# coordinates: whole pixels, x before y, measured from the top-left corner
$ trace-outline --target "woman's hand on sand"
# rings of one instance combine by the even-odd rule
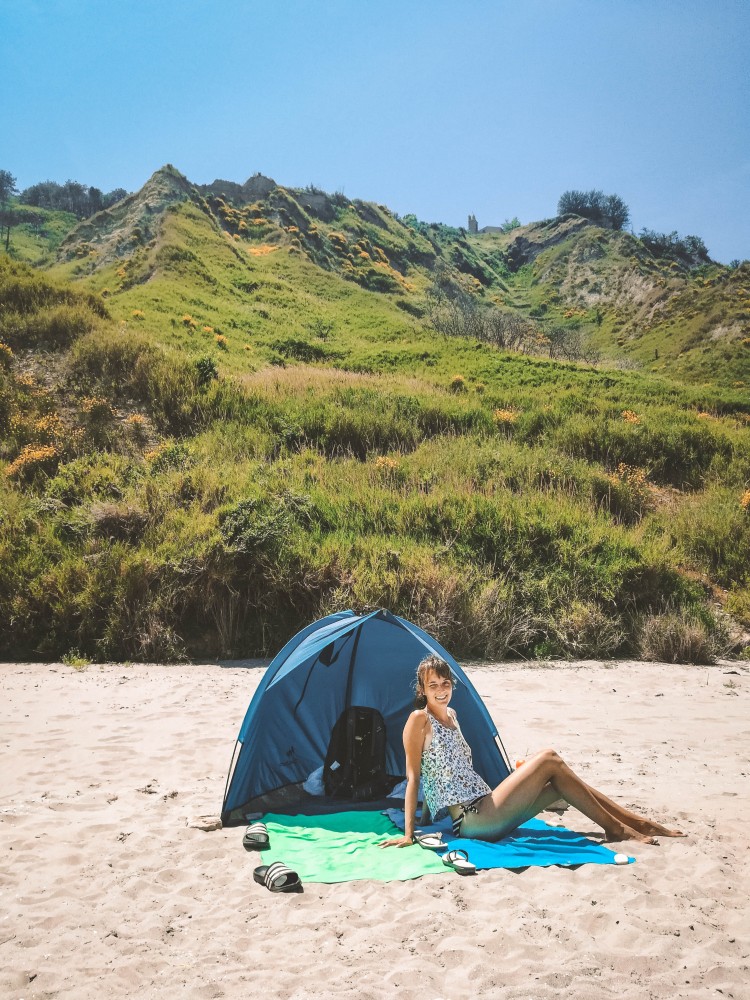
[[[390,838],[379,843],[380,848],[394,846],[401,848],[415,844],[413,838],[405,836],[400,836],[402,837]]]

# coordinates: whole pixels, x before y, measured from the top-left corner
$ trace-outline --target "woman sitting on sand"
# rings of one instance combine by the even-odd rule
[[[680,832],[650,821],[624,808],[587,784],[552,750],[543,750],[528,760],[493,790],[473,769],[471,751],[461,732],[455,712],[448,707],[453,691],[453,677],[448,663],[435,656],[429,656],[418,665],[416,684],[417,704],[423,706],[411,713],[405,726],[403,738],[406,755],[407,789],[405,799],[405,836],[385,840],[381,847],[413,845],[420,774],[423,780],[424,795],[434,822],[449,813],[452,819],[454,835],[491,841],[500,840],[561,797],[604,829],[605,841],[635,840],[655,844],[655,836],[683,836]]]

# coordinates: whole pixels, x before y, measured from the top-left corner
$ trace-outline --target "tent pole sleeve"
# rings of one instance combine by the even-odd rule
[[[229,786],[233,772],[235,763],[235,759],[237,755],[237,750],[240,745],[239,740],[236,740],[233,751],[227,776],[222,805],[222,815],[224,812],[224,808],[226,804]]]
[[[319,655],[311,664],[301,693],[295,706],[292,714],[296,717],[297,712],[305,696],[313,672],[320,660]],[[336,660],[343,650],[350,637],[348,635],[341,645],[332,663]],[[358,636],[359,632],[357,631],[356,635]]]
[[[360,626],[355,633],[348,674],[345,699],[345,709],[351,708],[351,699],[353,683],[353,675],[358,647],[362,626]]]
[[[501,738],[497,732],[495,735],[495,742],[497,746],[500,751],[504,761],[509,773],[512,773],[512,769],[510,763],[508,755]]]

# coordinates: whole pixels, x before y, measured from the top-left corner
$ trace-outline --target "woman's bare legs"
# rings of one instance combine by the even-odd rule
[[[632,811],[617,803],[600,791],[577,777],[586,785],[593,796],[598,800],[600,805],[624,825],[638,832],[652,836],[681,837],[685,835],[681,832],[650,820]],[[531,818],[547,807],[560,796],[550,794],[553,790],[551,784],[548,789],[544,790],[539,801],[532,806],[536,810],[526,818]]]
[[[678,837],[686,836],[682,832],[647,819],[633,812],[618,804],[596,789],[591,786],[587,785],[591,793],[607,811],[624,825],[638,832],[653,836]],[[533,818],[546,809],[554,802],[559,800],[560,796],[552,785],[548,783],[538,798],[530,807],[528,812],[520,822]]]
[[[631,839],[654,844],[654,834],[679,835],[626,810],[589,786],[573,772],[555,751],[547,750],[536,755],[502,782],[483,803],[478,814],[467,814],[463,829],[466,835],[494,839],[499,839],[561,797],[603,828],[606,840],[622,840]]]
[[[643,833],[653,836],[678,837],[686,836],[681,831],[667,827],[637,814],[616,803],[600,791],[588,785],[590,791],[604,808],[622,822],[626,826]]]

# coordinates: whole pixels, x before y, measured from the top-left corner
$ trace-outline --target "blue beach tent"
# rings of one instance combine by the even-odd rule
[[[363,616],[347,611],[330,615],[298,632],[271,661],[253,697],[241,727],[230,766],[222,811],[224,824],[240,823],[248,811],[313,811],[322,804],[304,791],[301,784],[323,765],[334,725],[347,707],[361,706],[379,710],[386,726],[386,771],[396,782],[406,774],[402,731],[413,704],[413,685],[417,664],[427,655],[436,654],[448,663],[457,681],[451,703],[459,717],[462,731],[472,750],[475,768],[493,788],[509,774],[510,768],[497,731],[481,699],[457,662],[438,642],[417,626],[383,609]]]

